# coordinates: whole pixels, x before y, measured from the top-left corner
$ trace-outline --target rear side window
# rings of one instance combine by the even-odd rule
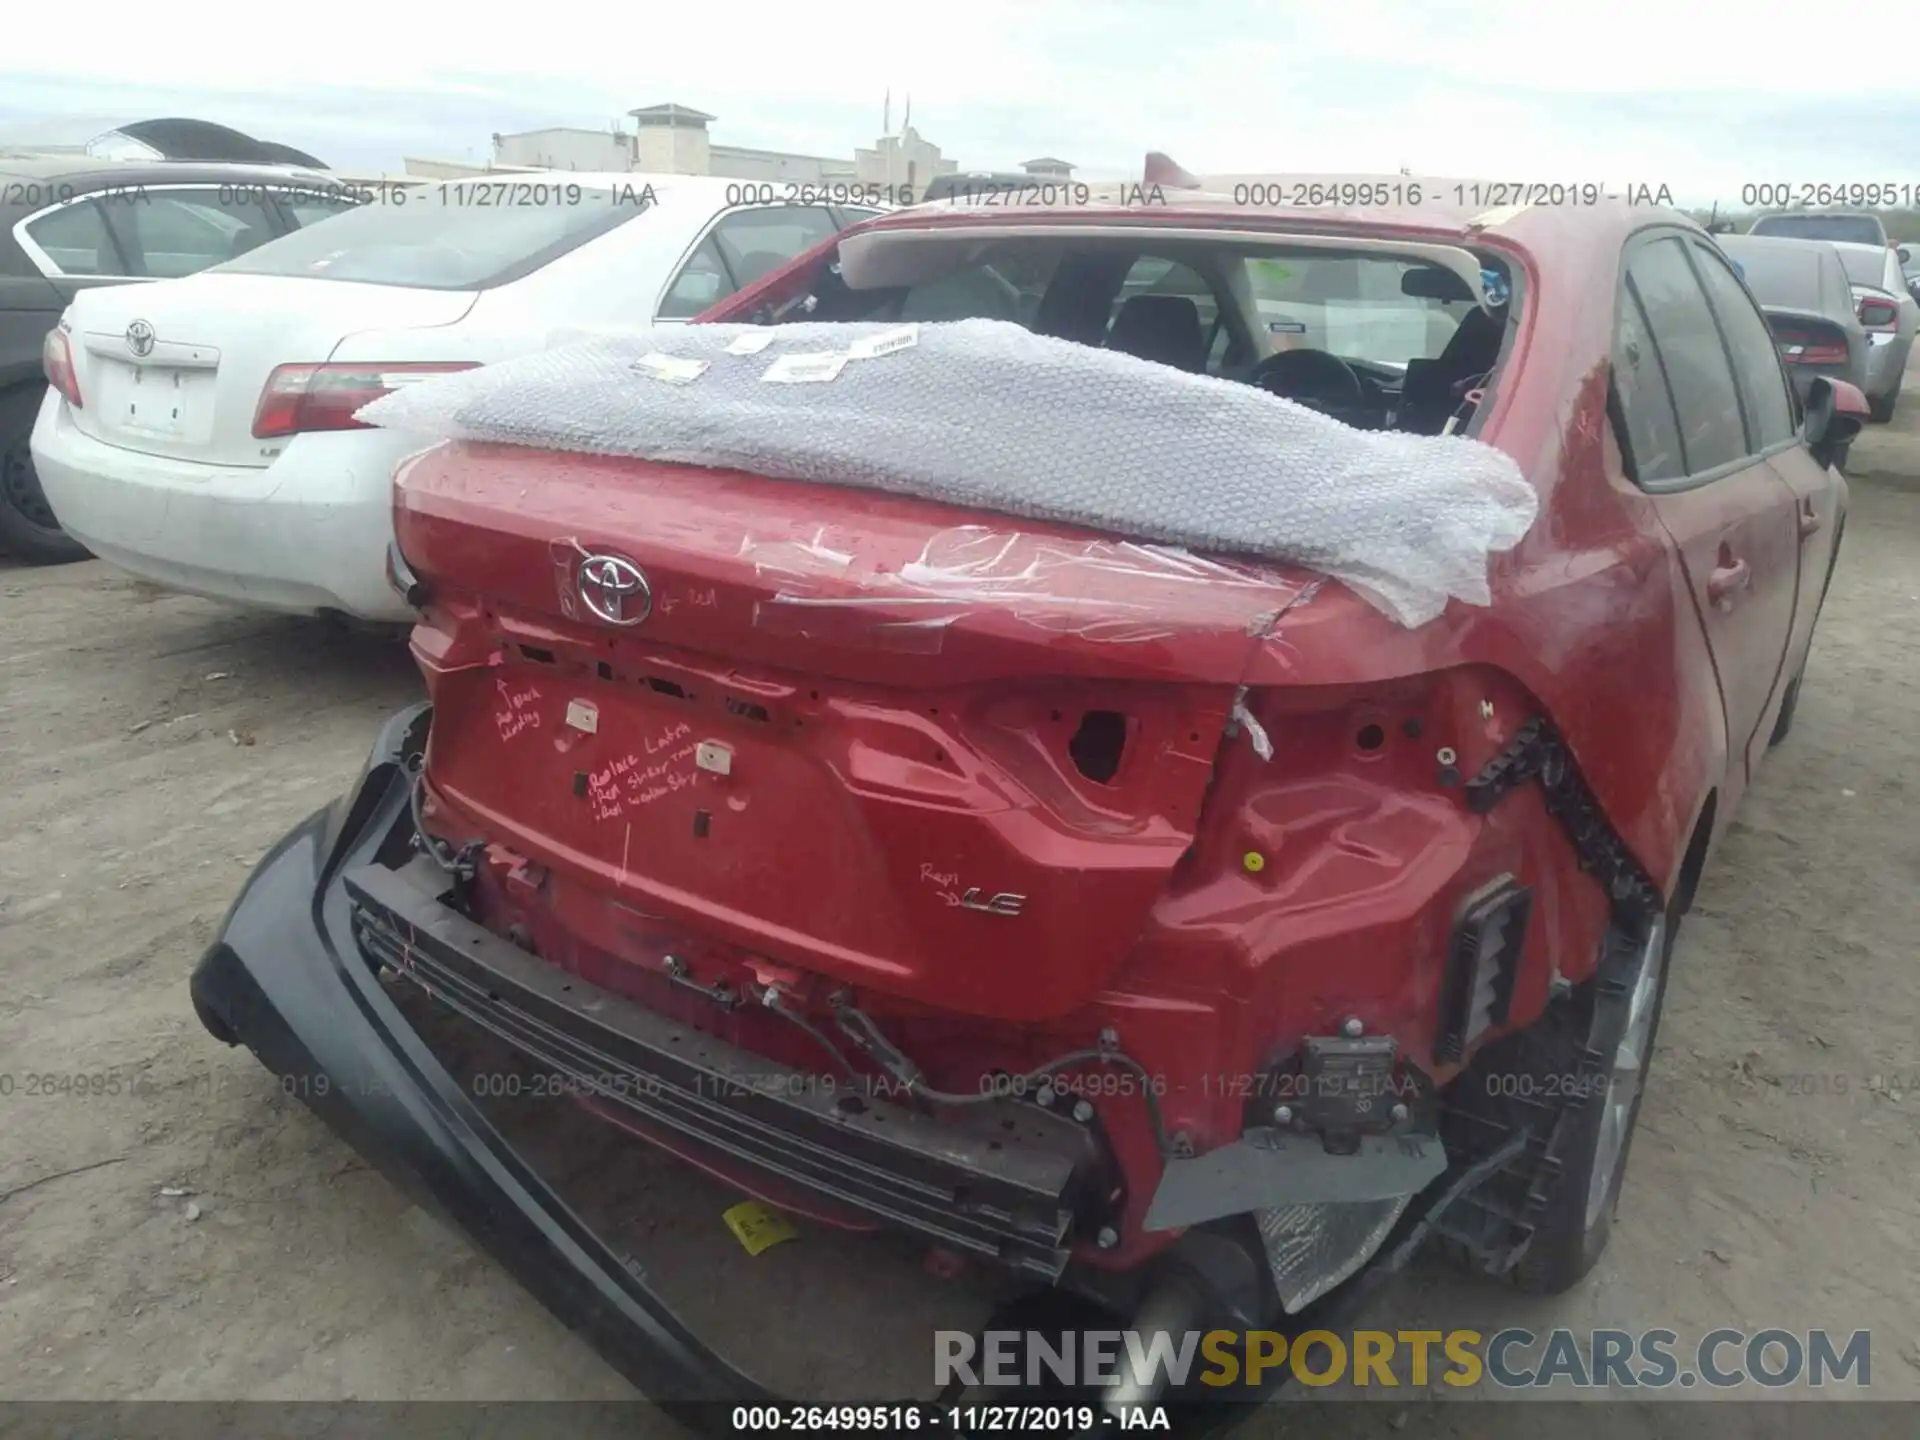
[[[712,236],[708,236],[697,247],[671,285],[658,310],[659,318],[686,319],[698,315],[735,290]]]
[[[737,212],[723,219],[715,228],[712,237],[736,285],[744,289],[794,258],[833,236],[839,229],[826,207],[777,206]]]
[[[1679,427],[1687,474],[1699,474],[1737,460],[1749,453],[1735,380],[1720,333],[1679,238],[1669,236],[1644,245],[1634,252],[1628,266],[1629,287],[1635,292],[1664,371]]]
[[[44,214],[26,224],[23,232],[45,256],[57,273],[69,276],[108,276],[126,273],[97,202],[89,199],[74,202]]]
[[[1643,484],[1680,479],[1687,473],[1677,420],[1665,374],[1638,302],[1631,289],[1622,287],[1612,361],[1614,384],[1628,432],[1627,441],[1637,479]]]
[[[99,202],[127,260],[130,275],[159,279],[184,277],[245,254],[272,239],[280,230],[262,200],[245,192],[249,187],[198,189],[147,189],[105,197]]]
[[[1749,420],[1751,449],[1762,450],[1792,438],[1796,428],[1787,385],[1770,328],[1726,263],[1706,246],[1694,244],[1694,259],[1714,312],[1720,322]]]
[[[442,290],[482,290],[516,280],[644,213],[652,201],[642,188],[591,189],[572,182],[473,181],[390,191],[317,225],[309,225],[220,268],[225,272],[326,279]]]

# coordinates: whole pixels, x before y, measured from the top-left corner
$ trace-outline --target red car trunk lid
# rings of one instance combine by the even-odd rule
[[[1034,1021],[1086,1002],[1120,965],[1192,838],[1237,687],[1255,645],[1312,578],[873,493],[638,461],[460,444],[435,447],[403,467],[396,496],[401,553],[434,598],[414,641],[437,705],[427,768],[433,791],[499,845],[558,872],[622,913],[671,919],[715,942],[901,999],[977,1015]]]

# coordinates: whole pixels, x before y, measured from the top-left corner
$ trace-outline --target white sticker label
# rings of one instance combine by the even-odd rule
[[[772,343],[775,337],[771,330],[762,329],[754,332],[743,333],[735,338],[725,349],[728,355],[747,356],[760,353]]]
[[[763,382],[782,383],[822,383],[834,380],[845,367],[849,356],[843,353],[815,353],[783,356],[773,362],[762,376]]]
[[[667,383],[676,384],[690,384],[710,367],[710,361],[673,357],[657,352],[652,352],[633,362],[632,369]]]
[[[730,774],[732,755],[730,748],[719,742],[708,741],[697,744],[695,757],[697,768],[724,776]]]
[[[869,337],[851,342],[848,349],[849,359],[874,359],[917,345],[918,325],[914,324],[901,327]]]
[[[568,703],[565,720],[568,726],[590,734],[597,733],[597,707],[591,703],[578,700],[572,700]]]

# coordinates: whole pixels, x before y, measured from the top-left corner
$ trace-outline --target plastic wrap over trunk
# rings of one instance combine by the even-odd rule
[[[1534,519],[1538,497],[1509,455],[1472,439],[1357,430],[1262,390],[1048,337],[999,321],[915,325],[672,326],[586,341],[404,388],[364,408],[362,420],[437,437],[482,440],[740,470],[774,478],[872,488],[966,507],[1102,529],[1136,538],[1305,565],[1345,581],[1408,626],[1428,622],[1452,599],[1488,604],[1487,556],[1514,547]]]

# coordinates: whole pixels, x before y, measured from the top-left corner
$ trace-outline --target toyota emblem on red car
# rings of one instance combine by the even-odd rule
[[[619,555],[595,554],[582,560],[577,577],[577,591],[582,601],[594,615],[611,624],[622,626],[638,625],[650,614],[652,599],[650,585],[637,565]]]

